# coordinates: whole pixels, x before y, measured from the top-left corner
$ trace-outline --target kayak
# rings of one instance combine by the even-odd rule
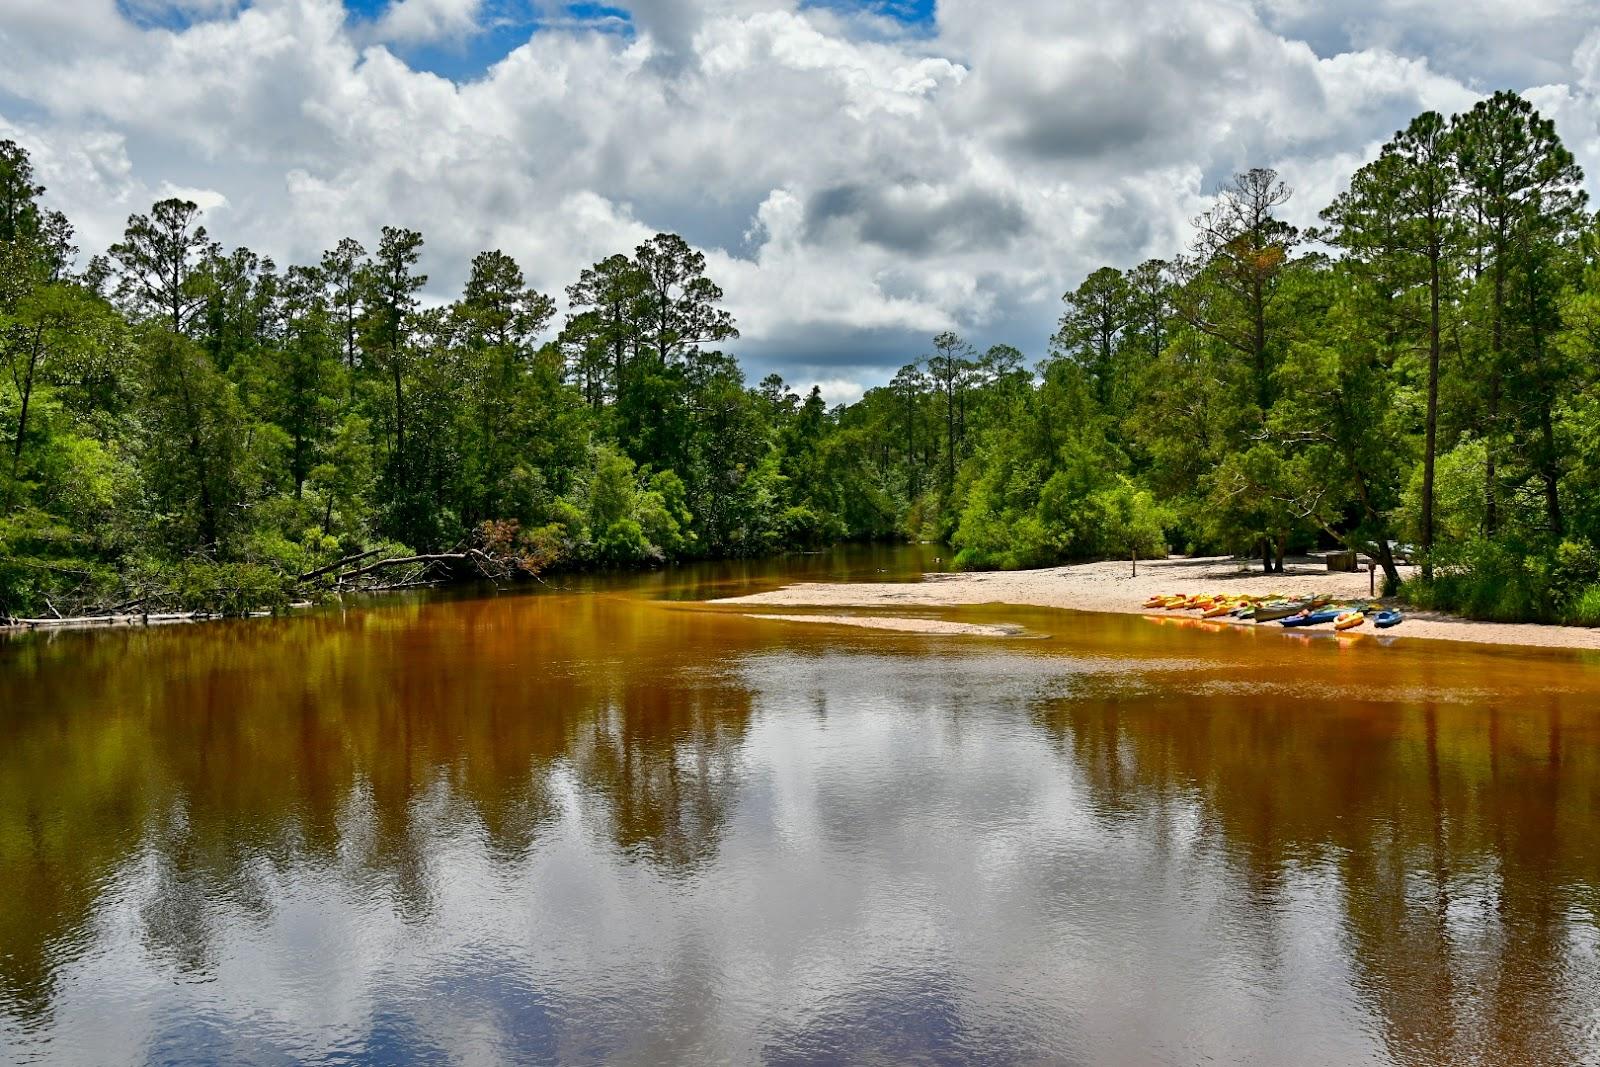
[[[1405,620],[1401,611],[1391,610],[1379,611],[1374,620],[1374,626],[1384,629],[1395,627]]]
[[[1287,627],[1309,626],[1332,622],[1339,618],[1342,613],[1339,609],[1324,609],[1313,611],[1307,611],[1279,620],[1281,625]]]
[[[1340,615],[1334,622],[1335,629],[1342,631],[1361,626],[1365,621],[1365,614],[1360,611],[1352,611]]]
[[[1265,604],[1256,607],[1253,616],[1257,622],[1267,622],[1280,620],[1309,609],[1309,604],[1302,602]]]

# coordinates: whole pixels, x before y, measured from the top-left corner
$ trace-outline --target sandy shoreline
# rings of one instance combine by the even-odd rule
[[[1131,576],[1129,562],[1103,562],[1027,571],[930,574],[917,583],[800,583],[769,592],[717,600],[712,603],[772,607],[847,608],[909,608],[1004,604],[1132,614],[1167,614],[1145,610],[1141,604],[1154,594],[1215,592],[1304,595],[1325,592],[1341,599],[1368,600],[1368,574],[1327,572],[1320,560],[1293,560],[1285,574],[1264,575],[1257,570],[1246,572],[1227,556],[1140,562],[1137,577]],[[1600,629],[1560,626],[1479,622],[1435,614],[1408,611],[1405,624],[1385,634],[1404,639],[1439,640],[1534,647],[1600,650]],[[901,618],[885,628],[934,633],[960,632],[943,628],[956,624]],[[827,621],[871,626],[859,616],[805,617],[802,621]],[[1374,633],[1369,625],[1354,633]]]
[[[746,614],[748,618],[793,622],[848,626],[858,628],[910,633],[975,636],[1010,637],[1019,636],[1026,631],[1014,625],[968,623],[926,618],[824,614],[787,614],[762,612]]]

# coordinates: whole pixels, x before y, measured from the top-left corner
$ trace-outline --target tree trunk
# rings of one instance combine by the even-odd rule
[[[1485,509],[1484,528],[1486,536],[1493,537],[1497,531],[1498,519],[1496,484],[1497,477],[1495,460],[1493,427],[1497,421],[1499,402],[1499,382],[1497,377],[1491,383],[1488,425],[1489,429],[1485,439],[1486,462],[1485,473]]]
[[[915,446],[915,408],[908,402],[907,415],[906,454],[908,502],[915,501],[919,487],[918,469]]]
[[[1498,427],[1501,384],[1501,368],[1503,336],[1503,309],[1505,272],[1504,257],[1504,242],[1502,239],[1496,249],[1494,268],[1489,397],[1485,443],[1486,451],[1485,506],[1485,535],[1492,538],[1498,529],[1498,510],[1496,484],[1495,439]]]
[[[16,435],[14,439],[10,481],[7,486],[5,511],[9,512],[14,502],[16,487],[20,474],[20,460],[26,432],[33,384],[42,340],[42,326],[35,329],[34,341],[29,353],[26,372],[21,381],[16,383],[20,396],[20,407]]]
[[[215,549],[219,539],[219,525],[209,482],[209,467],[205,458],[203,445],[197,432],[190,432],[190,450],[195,462],[198,476],[202,514],[202,524],[201,533],[204,546]]]
[[[1537,466],[1544,483],[1548,524],[1552,534],[1558,538],[1564,535],[1564,521],[1559,498],[1559,464],[1554,437],[1552,414],[1553,399],[1551,395],[1556,386],[1555,382],[1547,380],[1543,334],[1540,328],[1534,279],[1530,277],[1528,281],[1529,314],[1532,333],[1532,342],[1535,365],[1541,369],[1538,401],[1541,436],[1541,455]]]
[[[659,295],[659,319],[657,325],[659,332],[657,341],[659,369],[665,370],[668,360],[668,346],[667,341],[669,301],[667,292],[663,287]]]
[[[1541,428],[1543,441],[1544,461],[1541,465],[1545,491],[1548,520],[1552,534],[1558,538],[1564,536],[1564,518],[1559,499],[1559,468],[1553,431],[1553,424],[1549,396],[1540,399]]]
[[[206,458],[205,448],[199,432],[199,414],[190,390],[189,375],[184,363],[185,355],[181,350],[175,353],[177,373],[186,420],[189,426],[188,445],[191,457],[195,465],[201,505],[201,527],[202,547],[216,549],[219,538],[219,526],[217,513],[212,496],[209,478],[209,465]],[[183,342],[173,342],[179,345]]]
[[[396,470],[399,483],[402,488],[406,485],[405,443],[402,376],[397,354],[391,351],[391,366],[395,398],[396,457]]]
[[[1440,249],[1430,248],[1430,331],[1424,461],[1423,494],[1421,509],[1421,549],[1423,557],[1422,570],[1425,582],[1433,579],[1435,469],[1437,442],[1438,390],[1440,351]],[[1386,577],[1393,565],[1392,556],[1386,566]]]
[[[947,401],[947,451],[946,506],[948,507],[950,494],[953,490],[955,463],[954,410],[954,393],[953,386],[946,389]]]
[[[1376,544],[1376,553],[1378,561],[1384,571],[1387,584],[1391,587],[1398,587],[1401,581],[1389,542],[1389,532],[1387,524],[1374,505],[1364,476],[1357,467],[1355,479],[1355,486],[1366,517],[1377,531]]]
[[[1258,400],[1258,404],[1264,414],[1268,406],[1269,390],[1267,378],[1266,351],[1265,297],[1261,288],[1261,284],[1258,279],[1254,284],[1253,298],[1254,302],[1253,343]]]
[[[1396,588],[1402,583],[1398,571],[1385,531],[1380,529],[1380,536],[1377,542],[1377,549],[1378,561],[1385,575],[1387,588]]]

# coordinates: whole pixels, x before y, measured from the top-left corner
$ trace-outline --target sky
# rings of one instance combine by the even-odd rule
[[[1500,87],[1524,92],[1556,127],[1600,189],[1600,0],[640,0],[571,4],[548,0],[0,0],[0,133],[30,150],[49,203],[74,220],[86,255],[117,239],[129,215],[170,194],[200,203],[213,237],[291,262],[309,262],[346,234],[372,247],[383,224],[421,230],[430,300],[456,297],[474,252],[497,247],[516,257],[534,286],[559,298],[584,266],[670,230],[700,248],[743,333],[732,346],[753,381],[774,370],[799,389],[817,383],[831,402],[848,402],[928,351],[933,334],[952,328],[981,348],[1001,341],[1042,358],[1066,293],[1095,268],[1180,252],[1208,198],[1234,171],[1274,166],[1296,190],[1287,216],[1305,225],[1396,129],[1427,108],[1453,114]]]

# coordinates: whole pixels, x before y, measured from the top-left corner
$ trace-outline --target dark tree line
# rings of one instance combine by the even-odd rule
[[[1012,404],[974,436],[945,430],[940,454],[959,464],[929,528],[951,539],[971,566],[1017,566],[1166,546],[1252,553],[1277,570],[1291,546],[1344,545],[1372,553],[1395,586],[1402,578],[1390,545],[1406,543],[1423,565],[1411,595],[1483,615],[1600,619],[1600,490],[1595,448],[1600,439],[1600,227],[1587,209],[1581,172],[1547,120],[1516,94],[1501,92],[1449,120],[1435,112],[1419,116],[1353,177],[1314,229],[1302,233],[1281,218],[1294,192],[1270,170],[1251,170],[1221,189],[1182,253],[1125,270],[1100,268],[1065,297],[1065,313],[1034,384],[1018,390],[973,368],[973,409]],[[907,412],[911,369],[871,404]],[[945,410],[942,387],[931,404]]]
[[[1410,545],[1424,567],[1412,595],[1479,613],[1521,617],[1600,617],[1600,236],[1571,153],[1524,98],[1500,92],[1460,116],[1422,115],[1394,137],[1304,233],[1282,217],[1294,192],[1269,169],[1244,172],[1219,191],[1184,250],[1125,269],[1101,267],[1072,292],[1040,363],[1003,344],[981,352],[951,332],[856,404],[830,410],[816,391],[798,397],[775,375],[750,388],[726,347],[739,333],[700,254],[670,233],[591,265],[568,287],[565,319],[503,251],[481,252],[452,304],[424,306],[420,233],[385,227],[372,250],[344,237],[314,264],[289,266],[212,240],[194,203],[168,199],[129,219],[124,238],[80,268],[69,222],[48,208],[22,148],[0,145],[0,423],[7,448],[0,519],[0,611],[108,603],[155,582],[195,589],[228,582],[263,600],[282,580],[369,551],[434,553],[491,544],[537,569],[768,552],[845,538],[918,537],[950,541],[964,565],[1008,567],[1171,549],[1241,552],[1276,570],[1292,549],[1340,544],[1371,552],[1397,585],[1393,543]]]
[[[0,146],[0,354],[6,371],[0,402],[7,452],[0,517],[0,615],[103,608],[156,587],[192,603],[280,603],[296,576],[323,571],[344,557],[446,553],[493,546],[530,570],[756,553],[895,531],[893,502],[855,487],[821,396],[797,397],[777,378],[748,389],[737,362],[720,347],[739,335],[700,254],[669,233],[592,266],[568,290],[571,314],[557,323],[555,301],[530,287],[515,259],[495,249],[476,256],[460,297],[445,306],[425,306],[421,233],[386,226],[372,249],[345,237],[313,264],[280,266],[246,249],[226,250],[210,237],[196,204],[172,198],[130,218],[123,238],[79,270],[70,224],[47,208],[26,152],[9,141]]]

